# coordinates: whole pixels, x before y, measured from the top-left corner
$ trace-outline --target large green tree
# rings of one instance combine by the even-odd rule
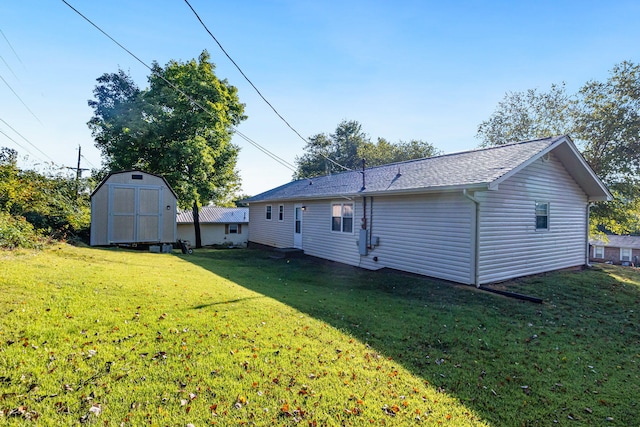
[[[88,102],[95,112],[88,124],[94,137],[96,145],[101,151],[105,168],[109,171],[137,168],[164,176],[177,194],[180,208],[193,210],[196,247],[202,246],[199,222],[199,208],[207,203],[228,201],[239,188],[240,180],[236,165],[239,148],[231,142],[233,128],[245,119],[244,104],[240,103],[236,88],[215,75],[215,65],[211,63],[209,54],[204,50],[199,57],[188,62],[170,61],[163,67],[154,62],[148,81],[150,86],[142,91],[123,70],[101,76],[94,91],[95,99]]]
[[[576,94],[567,94],[564,84],[552,86],[547,93],[534,89],[523,92],[513,92],[507,93],[490,118],[479,125],[477,134],[482,146],[500,145],[521,140],[547,137],[560,134],[569,134],[581,150],[583,155],[595,172],[608,186],[614,196],[614,201],[597,203],[592,210],[592,230],[602,230],[622,234],[640,232],[640,137],[640,66],[629,62],[623,62],[613,67],[607,80],[603,82],[592,80],[583,85]]]
[[[366,160],[366,166],[375,166],[412,159],[427,157],[439,154],[439,150],[429,143],[418,140],[413,140],[406,142],[391,143],[383,138],[378,138],[376,142],[371,141],[358,121],[344,121],[339,123],[334,133],[330,134],[321,133],[310,137],[304,149],[305,153],[301,156],[296,158],[297,169],[294,175],[295,179],[309,178],[326,174],[358,169],[362,168],[362,159]]]

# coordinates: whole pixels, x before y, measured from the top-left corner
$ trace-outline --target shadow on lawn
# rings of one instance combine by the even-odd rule
[[[619,287],[620,283],[603,272],[584,275],[575,272],[514,282],[513,290],[523,293],[534,293],[546,300],[543,305],[513,299],[477,290],[472,287],[391,271],[372,272],[336,263],[305,257],[298,259],[271,259],[270,253],[256,250],[228,250],[224,251],[198,251],[184,259],[260,294],[273,298],[343,331],[369,345],[442,391],[454,395],[488,421],[497,425],[528,425],[533,423],[561,425],[579,420],[589,425],[600,425],[611,417],[610,425],[623,425],[637,421],[633,415],[638,408],[637,397],[630,403],[627,396],[637,396],[640,390],[637,379],[620,374],[621,366],[638,369],[620,349],[639,348],[640,334],[637,324],[626,315],[612,312],[626,308],[628,302],[602,296],[603,290]],[[637,286],[627,290],[637,305],[640,300],[640,291]],[[619,333],[618,325],[610,326],[611,322],[624,322],[627,333]],[[585,277],[597,281],[607,281],[606,285],[582,283]],[[623,386],[629,394],[614,394]]]

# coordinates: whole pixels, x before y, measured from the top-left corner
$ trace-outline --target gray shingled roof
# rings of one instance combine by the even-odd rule
[[[222,223],[226,224],[233,223],[249,223],[249,208],[228,208],[213,206],[203,206],[199,212],[199,220],[201,224],[208,223]],[[193,224],[193,215],[191,210],[179,212],[177,215],[177,224]]]
[[[434,191],[461,188],[475,188],[486,187],[560,141],[569,139],[564,136],[554,137],[487,148],[373,167],[365,170],[365,190],[362,189],[363,183],[361,171],[350,171],[332,175],[294,181],[247,199],[246,202],[254,202],[331,197],[341,195],[360,195],[380,193],[394,193],[424,191]]]

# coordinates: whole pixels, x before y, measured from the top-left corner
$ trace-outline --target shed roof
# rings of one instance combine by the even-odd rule
[[[607,235],[603,238],[591,239],[589,243],[592,245],[610,247],[630,248],[635,249],[640,249],[640,236],[618,235]]]
[[[249,208],[228,208],[213,206],[203,206],[199,212],[199,220],[201,224],[208,223],[222,223],[226,224],[233,223],[249,223]],[[182,211],[177,214],[177,224],[193,224],[193,214],[191,210],[187,211]]]
[[[134,169],[132,170],[127,170],[110,172],[96,187],[91,194],[91,198],[109,179],[109,178],[115,175],[133,173],[144,174],[157,177],[163,180],[169,190],[173,195],[173,196],[177,198],[177,194],[175,192],[164,177],[160,175],[155,174],[139,170]]]
[[[282,200],[323,198],[327,197],[443,191],[463,189],[478,190],[496,189],[501,182],[552,150],[592,201],[611,200],[611,193],[588,165],[568,136],[558,136],[420,159],[396,163],[365,169],[364,174],[360,171],[350,171],[332,175],[294,181],[247,199],[246,203]]]

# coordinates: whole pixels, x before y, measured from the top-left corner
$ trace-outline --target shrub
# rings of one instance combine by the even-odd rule
[[[4,212],[0,212],[0,248],[8,249],[23,248],[41,248],[44,244],[44,240],[35,230],[32,224],[26,221],[25,217],[16,217]]]

